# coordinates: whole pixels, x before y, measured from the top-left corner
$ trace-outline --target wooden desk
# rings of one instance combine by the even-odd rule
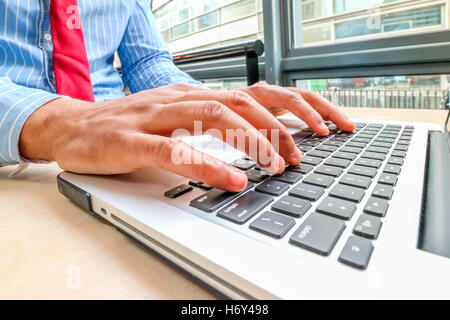
[[[8,178],[11,167],[0,168],[0,299],[211,299],[215,297],[178,272],[132,243],[112,227],[88,215],[59,194],[56,183],[56,175],[61,171],[56,164],[50,165],[33,165],[15,178]],[[446,112],[442,111],[366,109],[347,108],[347,112],[352,118],[422,121],[444,124]],[[80,289],[76,288],[76,283],[80,283]],[[80,281],[76,282],[78,271]]]

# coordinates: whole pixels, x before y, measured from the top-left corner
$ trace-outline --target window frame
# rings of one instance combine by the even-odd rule
[[[295,80],[317,78],[352,77],[391,75],[419,75],[441,73],[450,73],[450,30],[444,30],[403,35],[388,36],[383,38],[360,40],[315,46],[295,48],[294,44],[300,42],[301,29],[294,34],[294,12],[297,19],[297,25],[301,25],[301,2],[292,0],[263,0],[264,26],[270,25],[272,28],[265,28],[266,80],[270,83],[291,86],[295,83]],[[449,16],[450,5],[445,5]]]

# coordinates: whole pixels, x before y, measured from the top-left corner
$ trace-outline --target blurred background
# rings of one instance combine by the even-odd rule
[[[448,67],[440,68],[435,64],[450,59],[450,51],[423,51],[413,69],[408,67],[412,55],[417,53],[406,50],[392,51],[387,50],[385,54],[395,57],[391,63],[388,58],[380,64],[367,62],[372,52],[366,57],[362,55],[365,50],[382,50],[400,45],[404,48],[449,41],[450,9],[450,0],[280,0],[280,17],[264,18],[264,13],[273,7],[277,1],[265,0],[152,0],[152,8],[157,24],[173,55],[177,55],[260,39],[265,42],[266,54],[259,60],[262,68],[260,78],[264,79],[268,70],[264,65],[268,50],[283,51],[280,64],[285,65],[283,59],[308,57],[308,59],[298,59],[297,67],[289,71],[291,75],[282,75],[284,84],[317,91],[338,105],[359,107],[410,108],[438,109],[440,105],[444,91],[448,89],[450,78]],[[248,85],[245,76],[221,77],[221,69],[210,68],[212,75],[200,80],[213,89],[228,90]],[[265,29],[275,29],[274,23],[280,23],[282,36],[290,37],[281,48],[276,48],[273,38],[265,40]],[[351,48],[351,53],[359,64],[343,63],[338,58],[334,66],[332,59],[346,54],[347,48]],[[321,58],[331,60],[323,65],[314,66]],[[306,68],[308,61],[314,62],[310,69]],[[346,72],[337,72],[344,67]],[[426,59],[425,55],[430,56],[430,62]],[[267,14],[274,15],[273,9]],[[419,61],[423,66],[418,68]],[[427,66],[423,63],[434,63]],[[351,65],[352,71],[347,70]]]

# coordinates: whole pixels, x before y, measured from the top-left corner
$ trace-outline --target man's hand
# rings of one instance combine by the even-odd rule
[[[72,172],[94,174],[118,174],[131,172],[146,167],[160,167],[192,179],[199,180],[216,187],[231,191],[239,191],[247,185],[247,178],[245,173],[215,158],[201,153],[178,139],[170,137],[176,129],[184,128],[192,132],[194,128],[194,121],[201,121],[204,130],[218,129],[225,138],[227,129],[244,130],[247,134],[247,141],[257,141],[257,156],[251,154],[261,167],[272,173],[281,173],[285,167],[285,161],[294,166],[301,162],[301,154],[286,129],[270,111],[289,110],[301,117],[318,133],[324,135],[328,133],[328,129],[322,127],[322,118],[334,120],[342,129],[350,131],[354,129],[354,124],[332,104],[312,93],[260,84],[241,90],[225,92],[202,89],[184,84],[177,84],[142,92],[126,97],[102,103],[90,103],[68,98],[62,98],[51,101],[34,112],[27,121],[21,133],[19,144],[21,156],[31,159],[39,159],[57,162],[61,168]],[[258,129],[279,130],[279,151],[271,145],[272,136],[265,137]],[[176,165],[172,156],[181,152],[201,161]],[[234,146],[249,154],[250,146],[231,141]],[[267,155],[269,162],[263,161],[261,154]]]

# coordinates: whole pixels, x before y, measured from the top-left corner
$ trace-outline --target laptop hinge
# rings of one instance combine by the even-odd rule
[[[450,147],[447,132],[429,131],[427,154],[427,161],[425,173],[422,207],[418,244],[418,248],[445,257],[450,258],[450,162]]]

